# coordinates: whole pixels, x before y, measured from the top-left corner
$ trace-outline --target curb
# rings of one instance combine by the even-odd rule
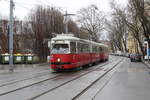
[[[14,68],[16,69],[21,68],[29,68],[42,67],[47,65],[47,66],[51,64],[49,63],[40,63],[38,64],[14,64]],[[3,64],[5,65],[1,64],[0,65],[0,70],[4,70],[9,68],[9,64]]]

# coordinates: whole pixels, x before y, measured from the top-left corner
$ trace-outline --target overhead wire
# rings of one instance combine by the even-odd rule
[[[23,8],[27,10],[31,10],[31,8],[28,8],[28,7],[31,7],[31,5],[33,5],[33,4],[27,4],[22,2],[16,2],[16,1],[14,1],[14,4],[17,5],[17,7]],[[10,2],[10,0],[3,0],[8,2]],[[28,6],[28,7],[27,7]]]
[[[53,7],[59,9],[61,12],[65,13],[65,11],[62,8],[66,8],[66,7],[56,7],[56,6],[54,6],[54,5],[46,0],[43,0],[43,1],[42,0],[35,0],[37,3],[32,3],[33,4],[25,3],[25,2],[12,1],[17,5],[17,7],[21,7],[27,10],[31,10],[32,9],[31,6],[39,6],[39,5],[47,6],[47,7]],[[4,0],[4,1],[10,2],[10,0]],[[43,1],[45,1],[45,3]],[[28,7],[28,6],[30,6]],[[30,7],[30,8],[29,8]]]
[[[28,7],[22,4],[17,4],[16,2],[17,7],[23,8],[27,10],[31,10],[33,8],[28,8]]]
[[[61,8],[67,8],[67,7],[56,7],[56,6],[54,6],[55,5],[47,1],[47,0],[42,0],[45,1],[45,3],[40,0],[36,0],[38,3],[32,3],[33,4],[25,3],[25,2],[18,2],[18,1],[13,1],[15,4],[18,4],[18,5],[21,4],[21,5],[28,5],[28,6],[38,6],[38,5],[41,5],[41,4],[48,7],[55,7],[55,8],[58,8],[62,10]],[[8,2],[10,2],[10,0],[3,0]],[[38,4],[39,3],[39,4]]]
[[[38,2],[39,2],[39,4],[37,3],[27,3],[23,2],[13,1],[16,5],[17,4],[30,5],[31,6],[32,4],[32,6],[36,5],[40,5],[42,2],[43,5],[47,5],[46,4],[39,0],[35,0]],[[11,1],[9,0],[3,0],[9,2]],[[49,5],[48,4],[48,6],[49,6]]]

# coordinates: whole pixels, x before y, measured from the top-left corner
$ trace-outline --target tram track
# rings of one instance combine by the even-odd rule
[[[2,96],[19,90],[21,90],[47,81],[55,80],[56,79],[57,80],[57,78],[62,77],[63,75],[65,76],[63,73],[59,75],[57,75],[50,78],[44,79],[44,80],[40,80],[40,81],[36,82],[33,83],[33,84],[29,84],[21,87],[18,87],[18,88],[12,89],[8,91],[0,92],[0,96]],[[91,67],[91,69],[90,68],[86,70],[81,70],[81,72],[79,71],[79,73],[82,73],[80,76],[75,76],[75,78],[71,79],[72,80],[66,81],[66,82],[62,82],[63,83],[57,86],[54,87],[46,91],[43,92],[29,99],[34,99],[46,93],[54,90],[72,81],[75,80],[91,72],[91,71],[88,71],[88,70],[91,70],[92,68],[95,68],[93,70],[96,70],[96,67],[95,66],[94,67]],[[100,65],[95,65],[101,67],[111,63],[112,62],[117,59],[112,60],[111,62],[107,62]],[[82,71],[84,72],[83,74]],[[16,83],[18,83],[19,81],[17,82]],[[72,73],[70,73],[72,75]],[[75,73],[73,73],[74,75]],[[15,83],[12,83],[15,84]],[[8,85],[5,85],[8,86]],[[86,71],[87,71],[87,72]],[[37,76],[38,77],[38,76]],[[10,84],[9,85],[10,85]]]
[[[8,76],[7,73],[3,75],[1,75],[0,82],[0,86],[5,84],[6,82],[6,84],[14,82],[14,81],[23,80],[33,77],[37,75],[41,75],[49,72],[51,71],[49,69],[46,69],[42,70],[37,70],[39,71],[36,70],[31,72],[29,71],[30,72],[25,72],[21,74],[22,73],[18,73],[14,72],[8,73]]]
[[[41,96],[54,90],[60,87],[65,85],[78,79],[96,70],[97,68],[99,71],[99,68],[104,66],[113,62],[112,60],[112,62],[105,64],[104,65],[95,67],[94,69],[87,72],[75,78],[64,83],[58,86],[51,89],[40,94],[34,97],[30,98],[30,100],[34,100]],[[117,62],[116,66],[118,64]],[[120,62],[120,61],[119,60],[119,62]],[[42,99],[41,98],[41,100],[42,100]]]
[[[20,73],[15,72],[11,72],[1,75],[0,76],[1,76],[0,79],[0,86],[2,82],[3,83],[8,82],[12,80],[14,81],[17,80],[22,80],[27,78],[34,77],[36,75],[40,75],[50,72],[50,69],[48,68],[46,69],[41,70],[43,69],[40,70],[34,70],[30,71],[30,70],[27,72],[21,72],[23,73],[19,72]]]
[[[33,74],[30,76],[23,78],[19,79],[18,81],[17,77],[15,80],[13,79],[6,81],[3,83],[4,82],[0,83],[0,87],[1,87],[12,84],[23,81],[36,78],[43,76],[44,76],[50,73],[50,71],[47,71],[45,72],[38,73],[38,76],[37,74]]]
[[[50,70],[48,70],[48,71],[46,70],[47,71],[37,72],[37,73],[31,73],[31,75],[29,76],[29,73],[26,73],[26,74],[22,75],[23,77],[20,77],[19,75],[17,75],[19,77],[11,78],[11,79],[8,79],[6,78],[7,80],[6,81],[2,81],[2,80],[0,81],[0,87],[2,87],[2,86],[6,86],[6,85],[14,84],[14,83],[21,82],[21,81],[29,80],[29,79],[33,79],[36,78],[50,74]],[[107,62],[106,62],[107,63]],[[104,64],[105,64],[105,63]],[[28,74],[28,75],[27,74]],[[10,77],[10,76],[9,77]],[[12,76],[11,76],[12,77]],[[14,77],[14,76],[13,76]],[[25,76],[25,77],[24,77]]]
[[[25,68],[21,70],[23,71],[18,71],[20,72],[16,71],[17,69],[13,71],[15,72],[5,71],[3,72],[5,73],[0,73],[0,80],[4,79],[8,79],[12,77],[12,76],[15,77],[19,75],[24,76],[30,74],[32,74],[34,70],[34,74],[37,74],[41,72],[39,71],[44,71],[49,69],[48,66],[47,68],[43,68],[41,69],[37,68],[36,70],[36,68],[30,69],[26,68],[28,69]]]
[[[98,78],[83,90],[71,99],[72,100],[82,100],[83,98],[80,99],[81,96],[85,94],[83,93],[85,93],[93,86],[97,83],[99,83],[97,82],[101,80],[104,79],[102,80],[106,82],[102,82],[104,83],[100,86],[102,88],[96,90],[99,90],[92,96],[94,97],[90,97],[89,95],[88,100],[94,100],[94,99],[99,92],[105,87],[110,80],[113,74],[116,70],[118,68],[115,68],[119,66],[117,65],[121,65],[123,62],[124,61],[119,61],[118,63],[114,65],[114,66],[101,76]],[[106,81],[106,79],[104,80],[105,76],[108,77]],[[105,75],[110,74],[107,76]],[[89,99],[90,98],[92,99]]]
[[[50,96],[54,96],[54,99],[56,100],[60,100],[61,96],[60,98],[58,94],[57,96],[57,92],[59,94],[58,92],[60,92],[64,91],[63,93],[65,93],[64,97],[62,97],[63,99],[61,100],[71,100],[72,97],[76,97],[76,96],[80,95],[80,92],[75,87],[71,87],[73,88],[69,91],[76,91],[77,93],[78,94],[74,96],[71,95],[77,94],[75,93],[71,93],[68,91],[67,90],[65,91],[64,90],[63,87],[67,88],[68,87],[73,86],[77,83],[73,81],[79,81],[79,79],[83,80],[80,78],[87,77],[89,74],[97,72],[96,69],[100,70],[99,69],[99,67],[98,67],[94,69],[89,71],[83,75],[78,76],[78,78],[73,79],[68,82],[67,82],[62,85],[57,86],[57,89],[56,87],[53,89],[51,89],[43,93],[32,98],[29,99],[32,100],[43,100],[45,97],[50,98],[52,97]],[[122,61],[120,60],[119,61],[118,60],[114,66],[113,64],[113,68]],[[110,70],[106,71],[102,74],[101,73],[102,76]],[[70,94],[66,95],[68,92]],[[112,69],[111,67],[110,71]],[[83,85],[82,89],[84,87]],[[91,86],[86,86],[89,87]],[[55,96],[53,95],[56,94]],[[103,67],[105,67],[104,65]],[[95,83],[95,80],[94,81]],[[78,93],[79,92],[79,94]]]

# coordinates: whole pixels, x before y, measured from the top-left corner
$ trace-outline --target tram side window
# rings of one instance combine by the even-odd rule
[[[102,47],[102,52],[104,52],[104,47]]]
[[[92,44],[92,53],[96,51],[94,51],[94,46]]]
[[[85,52],[85,48],[83,43],[78,43],[78,52],[80,53],[84,53]]]
[[[71,53],[76,53],[76,42],[70,42],[70,45]]]
[[[107,51],[106,46],[104,49],[106,53]]]
[[[85,44],[81,43],[81,53],[85,53],[87,50],[85,49],[87,49]]]
[[[81,43],[81,53],[84,53],[85,50],[84,45],[85,44]]]
[[[99,51],[99,47],[97,45],[97,53],[101,53]]]
[[[97,46],[96,48],[98,54],[99,52],[99,48],[98,50],[99,47]]]
[[[100,52],[104,51],[103,50],[102,47],[99,48]]]
[[[106,52],[108,52],[108,48],[106,48]]]
[[[78,44],[78,52],[81,53],[89,53],[90,51],[90,49],[89,44],[79,43]]]
[[[82,49],[83,47],[83,52],[85,53],[89,53],[90,52],[89,47],[89,45],[87,44],[83,44]]]
[[[89,44],[86,44],[87,52],[88,54],[90,52],[90,48]]]
[[[95,46],[93,46],[93,52],[96,53],[97,53],[97,47]]]
[[[106,48],[104,46],[104,52],[106,52]]]
[[[78,45],[78,52],[81,53],[82,51],[82,47],[80,43],[76,44]]]
[[[102,48],[103,52],[105,52],[105,48],[104,47]]]

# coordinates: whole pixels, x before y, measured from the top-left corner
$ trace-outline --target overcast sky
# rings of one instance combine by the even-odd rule
[[[15,16],[20,19],[23,19],[31,10],[32,9],[39,4],[41,4],[45,6],[53,6],[61,8],[64,12],[65,11],[67,10],[69,13],[76,14],[76,12],[80,9],[84,7],[86,7],[91,4],[96,4],[100,10],[104,11],[106,13],[110,11],[111,9],[110,10],[110,6],[109,4],[110,0],[14,0],[15,4],[14,16]],[[8,17],[9,13],[9,0],[0,0],[0,15],[4,17]],[[118,3],[124,6],[127,2],[127,0],[116,0],[117,2]]]

